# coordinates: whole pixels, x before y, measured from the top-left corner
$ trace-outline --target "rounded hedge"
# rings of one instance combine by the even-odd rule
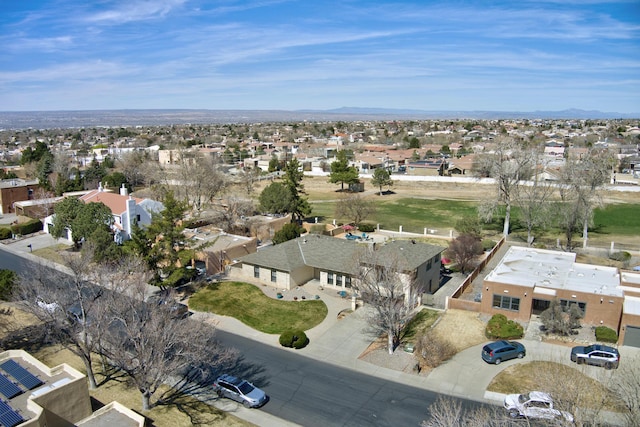
[[[522,325],[512,320],[508,320],[504,314],[495,314],[489,321],[486,328],[485,333],[488,338],[497,339],[510,339],[521,338],[524,334],[524,329]]]
[[[12,237],[12,232],[10,228],[4,227],[0,227],[0,240],[3,240],[8,239]]]
[[[309,340],[304,331],[298,330],[297,331],[287,330],[280,335],[279,342],[281,346],[291,348],[300,349],[305,347],[309,342]]]

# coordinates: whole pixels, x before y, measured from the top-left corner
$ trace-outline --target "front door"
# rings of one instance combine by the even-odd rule
[[[535,315],[539,315],[550,306],[550,300],[537,299],[535,298],[533,299],[532,310],[532,314]]]

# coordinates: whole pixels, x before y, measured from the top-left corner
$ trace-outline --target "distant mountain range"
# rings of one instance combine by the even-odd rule
[[[295,111],[277,110],[217,110],[185,109],[109,110],[5,112],[0,112],[0,129],[18,129],[33,128],[37,129],[62,128],[133,126],[153,126],[179,124],[285,122],[314,121],[399,120],[460,119],[629,119],[640,118],[640,113],[627,114],[573,109],[557,111],[511,112],[487,111],[432,111],[408,109],[398,109],[343,107],[338,109],[324,110],[299,110]]]

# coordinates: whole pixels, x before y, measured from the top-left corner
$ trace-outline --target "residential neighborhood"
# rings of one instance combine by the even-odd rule
[[[435,379],[467,354],[465,349],[443,359],[441,367],[423,365],[414,342],[405,341],[404,329],[424,309],[442,315],[464,312],[484,323],[499,314],[528,331],[520,336],[530,349],[527,357],[543,357],[526,333],[544,334],[540,318],[556,301],[566,315],[573,306],[581,312],[576,335],[595,343],[595,328],[607,327],[616,336],[612,344],[625,353],[640,349],[640,273],[633,268],[640,263],[640,250],[630,237],[600,249],[593,214],[578,212],[569,225],[558,221],[582,203],[594,210],[602,207],[595,202],[596,192],[604,199],[611,194],[636,194],[640,179],[640,133],[635,120],[501,120],[429,121],[274,123],[157,127],[0,130],[4,161],[0,195],[7,230],[3,246],[17,255],[38,257],[47,245],[83,257],[87,247],[95,263],[110,265],[129,252],[138,255],[145,266],[130,269],[148,282],[147,292],[177,291],[168,298],[188,312],[180,321],[214,323],[277,346],[278,337],[252,331],[218,313],[194,308],[200,292],[210,292],[222,283],[248,283],[267,299],[283,303],[317,302],[327,306],[323,321],[308,330],[308,350],[321,360],[359,360],[361,354],[375,354],[385,369],[398,369],[406,380],[430,388],[419,371],[427,368]],[[527,230],[525,192],[506,194],[514,199],[513,231],[505,214],[479,222],[478,206],[504,177],[488,158],[513,165],[527,159],[512,179],[514,187],[546,187],[556,198],[533,200],[533,205],[549,206],[551,210],[538,213]],[[458,203],[457,190],[474,199],[473,215],[452,219],[460,205],[452,206],[433,227],[426,220],[389,227],[388,218],[406,208],[398,206],[421,200],[437,212],[436,199]],[[354,349],[340,356],[323,351],[341,352],[337,334],[352,334]],[[497,400],[486,384],[473,397],[492,405]],[[599,172],[588,193],[576,181],[592,171]],[[391,200],[396,204],[382,221],[374,212]],[[539,346],[560,355],[564,347],[545,342]],[[48,372],[31,355],[18,354],[36,368]],[[380,339],[386,342],[380,355],[368,347]],[[370,335],[349,324],[367,325],[379,335]],[[424,215],[413,204],[406,218]],[[355,355],[355,345],[370,344]],[[86,411],[67,419],[92,416]],[[27,223],[37,231],[22,232]],[[540,220],[543,216],[555,218],[557,222]],[[109,407],[117,412],[120,402]]]

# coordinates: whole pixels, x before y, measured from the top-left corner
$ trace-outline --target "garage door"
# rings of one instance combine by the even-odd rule
[[[631,326],[627,325],[625,328],[625,332],[624,341],[623,345],[628,346],[636,347],[640,347],[640,327]]]

